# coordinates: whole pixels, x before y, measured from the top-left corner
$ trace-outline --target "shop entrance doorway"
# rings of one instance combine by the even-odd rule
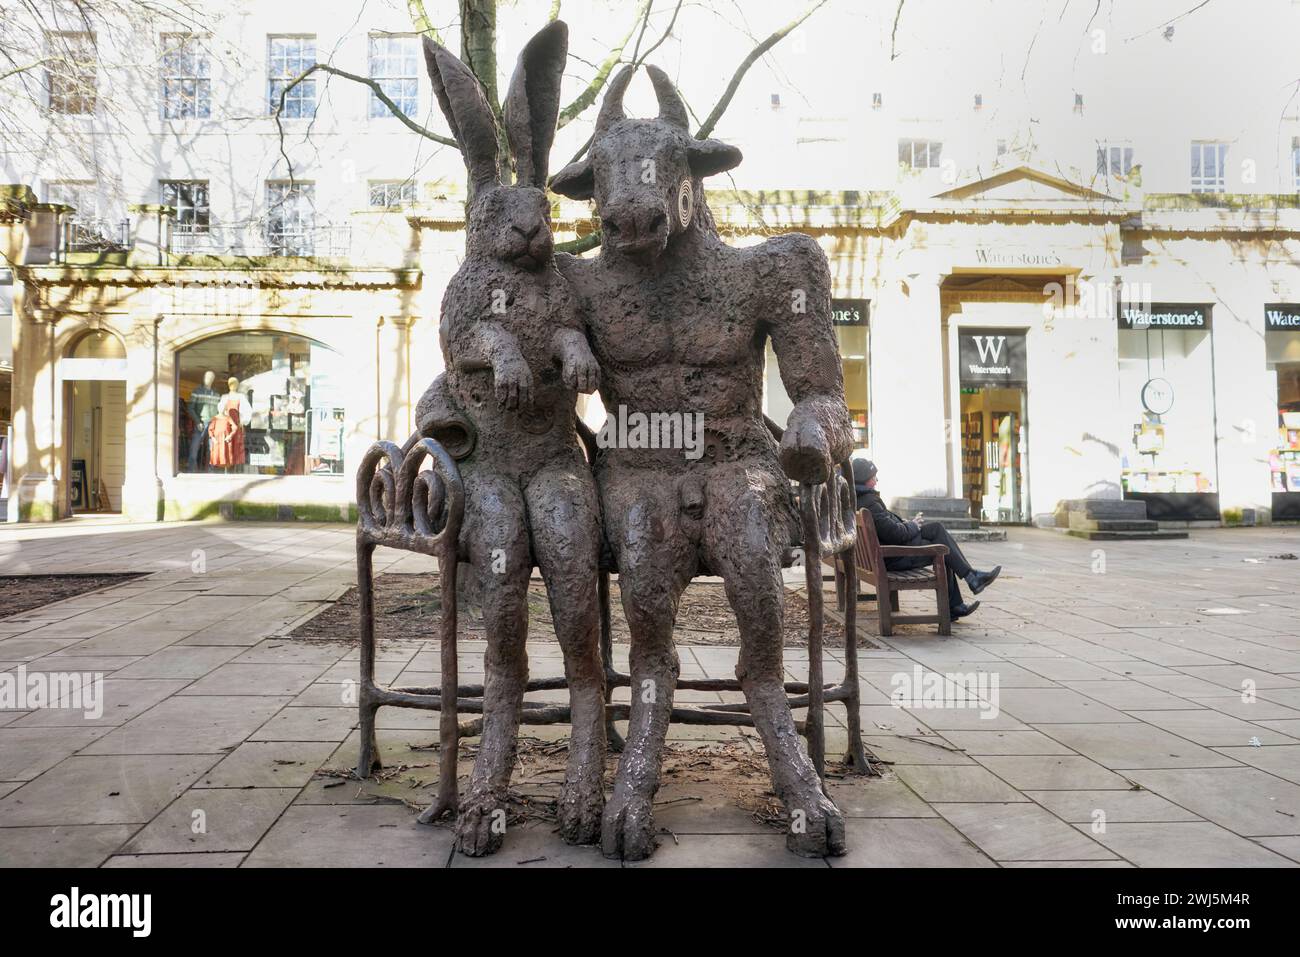
[[[64,416],[65,513],[114,513],[122,511],[122,486],[125,482],[126,370],[125,350],[121,342],[109,333],[92,332],[77,342],[70,354],[59,361],[58,378],[61,384]]]
[[[1018,524],[1029,523],[1031,515],[1028,491],[1027,432],[1027,375],[1024,333],[1001,330],[962,329],[959,333],[960,430],[959,437],[963,496],[970,502],[970,516],[986,523]]]
[[[967,386],[961,389],[961,435],[964,496],[971,502],[971,516],[988,523],[1027,523],[1029,518],[1025,456],[1026,393],[1022,387],[1004,388]]]

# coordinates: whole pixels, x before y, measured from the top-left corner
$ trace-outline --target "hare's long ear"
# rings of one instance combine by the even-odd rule
[[[486,184],[499,182],[497,128],[492,112],[480,84],[468,67],[446,49],[424,35],[423,45],[426,64],[440,107],[461,150],[473,185],[477,187]]]
[[[504,125],[515,161],[518,184],[546,188],[549,155],[555,134],[560,105],[561,78],[567,57],[568,27],[563,21],[553,20],[530,40],[521,53],[509,87],[504,108]]]

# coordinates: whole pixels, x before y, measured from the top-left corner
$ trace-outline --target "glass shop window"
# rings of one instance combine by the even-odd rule
[[[1121,407],[1132,427],[1131,439],[1123,450],[1121,475],[1124,493],[1216,493],[1214,411],[1211,341],[1209,329],[1152,328],[1119,330],[1119,375]]]
[[[1269,376],[1276,393],[1277,419],[1277,437],[1269,454],[1271,488],[1274,493],[1300,493],[1300,330],[1290,331],[1267,331],[1266,336],[1266,351]]]
[[[261,475],[344,475],[345,395],[346,370],[341,354],[304,337],[274,332],[253,331],[217,335],[178,352],[177,472],[186,473]]]

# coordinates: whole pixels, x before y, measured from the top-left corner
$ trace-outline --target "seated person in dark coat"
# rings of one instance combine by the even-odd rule
[[[871,461],[859,458],[852,461],[858,508],[870,510],[880,545],[917,546],[943,543],[949,550],[945,559],[948,578],[948,590],[951,618],[955,620],[971,614],[979,607],[979,601],[962,602],[958,584],[959,577],[965,581],[973,594],[978,594],[999,576],[1001,565],[987,572],[975,570],[966,559],[957,543],[941,523],[908,521],[889,511],[876,489],[878,469]],[[887,569],[893,571],[910,570],[932,564],[933,558],[929,556],[887,557],[884,562]]]

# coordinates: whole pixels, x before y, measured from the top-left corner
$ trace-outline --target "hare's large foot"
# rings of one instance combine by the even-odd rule
[[[602,825],[602,852],[605,857],[622,859],[626,861],[640,861],[649,857],[657,845],[651,797],[628,790],[617,790],[605,808]]]
[[[785,795],[784,802],[789,820],[786,844],[789,850],[799,856],[813,858],[844,855],[846,850],[844,817],[832,800],[827,796],[819,785]]]
[[[477,791],[470,794],[461,809],[455,828],[455,848],[466,856],[475,857],[485,856],[498,850],[503,842],[506,829],[507,813],[503,803],[491,792]]]

